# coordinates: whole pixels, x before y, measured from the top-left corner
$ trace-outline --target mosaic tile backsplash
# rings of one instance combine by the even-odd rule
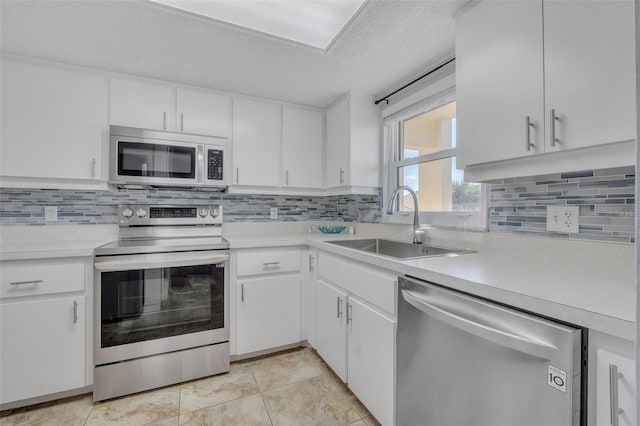
[[[572,239],[579,239],[635,243],[635,167],[625,167],[508,179],[491,185],[489,205],[489,231],[493,232]],[[125,203],[158,204],[219,203],[223,205],[226,222],[269,222],[270,207],[278,207],[278,221],[291,221],[336,220],[348,222],[377,223],[381,221],[382,195],[304,196],[225,194],[201,189],[183,190],[156,189],[148,190],[89,191],[1,188],[0,193],[0,225],[44,225],[43,205],[58,206],[58,221],[54,224],[116,224],[117,205]],[[550,205],[579,205],[579,234],[546,232],[546,208]]]
[[[635,166],[627,167],[554,174],[522,178],[506,179],[501,183],[491,185],[489,208],[490,231],[495,232],[563,238],[608,241],[630,243],[635,243]],[[579,206],[579,234],[572,234],[546,231],[546,207],[552,205],[568,205]]]
[[[116,224],[117,205],[126,203],[159,204],[218,203],[223,206],[225,222],[257,222],[270,221],[270,207],[278,207],[278,221],[340,220],[350,222],[378,223],[381,219],[381,195],[366,196],[362,195],[336,196],[302,196],[226,194],[199,189],[183,190],[163,189],[108,191],[85,191],[42,189],[21,189],[1,188],[0,193],[0,225],[45,225],[43,206],[58,206],[58,220],[55,225],[74,224]]]

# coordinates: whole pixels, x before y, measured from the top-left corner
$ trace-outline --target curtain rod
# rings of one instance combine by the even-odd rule
[[[388,102],[389,104],[388,98],[410,86],[422,79],[428,76],[447,65],[455,60],[455,56],[444,63],[436,67],[424,74],[410,82],[398,89],[382,98],[375,101],[374,104],[376,105],[385,100],[388,106]]]

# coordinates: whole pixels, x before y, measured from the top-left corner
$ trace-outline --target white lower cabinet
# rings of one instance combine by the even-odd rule
[[[319,354],[338,376],[342,381],[347,382],[347,357],[346,350],[347,338],[346,317],[345,313],[347,294],[342,291],[319,280],[316,289],[316,310],[317,314],[315,344],[315,348]]]
[[[6,403],[84,387],[85,383],[85,313],[86,301],[84,296],[56,298],[2,304],[0,308],[0,376],[2,377],[0,389],[0,403]]]
[[[245,355],[299,343],[301,339],[301,299],[300,249],[295,247],[272,248],[240,250],[231,257],[235,260],[235,273],[232,278],[235,292],[235,332],[230,333],[235,337],[235,355]]]
[[[10,409],[16,402],[37,398],[37,402],[55,398],[57,393],[78,391],[91,384],[92,350],[91,317],[92,288],[91,284],[92,258],[75,258],[71,259],[43,259],[3,261],[0,265],[0,404]]]
[[[383,270],[326,253],[321,252],[318,256],[318,278],[316,282],[316,326],[315,347],[319,354],[342,380],[346,382],[356,396],[383,425],[390,425],[394,424],[395,372],[395,344],[396,322],[394,303],[388,303],[380,296],[387,293],[393,302],[397,288],[396,276]]]
[[[348,383],[350,388],[359,399],[383,425],[391,425],[394,421],[393,402],[394,398],[395,344],[395,326],[396,322],[352,296],[347,301],[348,341]]]
[[[589,403],[588,424],[594,426],[608,426],[612,425],[625,426],[632,426],[637,424],[636,404],[637,392],[635,377],[634,344],[633,342],[591,331],[589,338],[589,387],[588,391]]]
[[[237,354],[244,354],[299,342],[300,338],[300,279],[299,275],[240,280],[239,285],[239,297],[237,305]]]

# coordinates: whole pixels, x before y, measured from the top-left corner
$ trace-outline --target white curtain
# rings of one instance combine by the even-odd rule
[[[383,213],[382,211],[383,222],[388,222],[390,218],[386,213],[390,195],[397,185],[397,179],[396,172],[394,167],[388,167],[396,161],[397,161],[397,149],[399,141],[399,122],[394,120],[385,122],[383,128],[383,138],[384,154],[383,163],[383,192],[382,203]]]

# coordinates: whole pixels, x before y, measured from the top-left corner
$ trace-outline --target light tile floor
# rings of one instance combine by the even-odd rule
[[[312,349],[301,348],[256,359],[232,363],[229,373],[210,377],[94,404],[90,395],[86,395],[18,409],[0,412],[0,425],[107,425],[116,424],[132,426],[141,425],[166,426],[189,425],[349,425],[356,426],[379,425],[375,419]]]

